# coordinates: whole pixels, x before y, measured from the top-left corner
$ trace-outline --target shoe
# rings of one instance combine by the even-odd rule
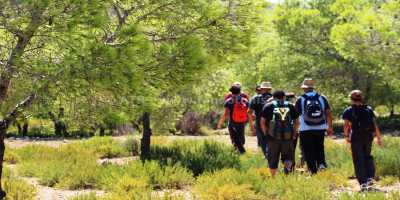
[[[327,169],[326,165],[324,164],[320,164],[318,168],[319,171],[322,171]]]
[[[366,182],[367,186],[372,187],[374,184],[374,179],[370,178],[368,178],[367,183]]]
[[[0,190],[0,199],[4,199],[6,196],[6,192],[2,190]]]
[[[371,189],[370,188],[367,184],[368,183],[363,183],[365,184],[361,184],[360,187],[360,191],[361,193],[366,192],[367,192]]]
[[[285,167],[283,169],[284,174],[287,175],[290,173],[290,170]]]

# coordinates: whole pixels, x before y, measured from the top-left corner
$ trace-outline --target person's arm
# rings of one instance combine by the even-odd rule
[[[351,130],[351,122],[349,120],[345,119],[344,121],[344,125],[343,128],[345,140],[349,143],[351,142],[350,134]]]
[[[378,126],[376,119],[374,119],[375,132],[375,136],[377,139],[377,144],[380,146],[384,145],[383,144],[381,138],[381,132]]]
[[[330,109],[327,109],[326,112],[327,121],[328,127],[328,131],[327,129],[328,136],[332,137],[334,132],[333,129],[333,118],[332,113]]]
[[[229,109],[227,108],[225,108],[225,110],[219,121],[217,125],[217,129],[221,129],[222,126],[226,119],[229,114]]]
[[[266,122],[267,122],[266,118],[262,117],[260,121],[260,125],[263,133],[265,135],[267,135],[268,127]]]
[[[255,112],[251,109],[249,109],[248,112],[249,123],[250,129],[254,137],[256,135],[256,131],[254,126],[255,116],[254,114],[253,116],[253,112]]]
[[[299,118],[296,118],[294,121],[293,127],[294,131],[293,139],[297,139],[297,138],[299,135],[299,130],[300,122]]]

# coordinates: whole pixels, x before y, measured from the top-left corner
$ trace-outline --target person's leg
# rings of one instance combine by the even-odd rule
[[[230,137],[232,144],[234,147],[236,151],[240,152],[238,144],[238,139],[237,139],[238,137],[236,124],[232,122],[229,122],[228,127]]]
[[[267,143],[269,151],[268,152],[267,156],[269,169],[272,176],[275,176],[276,173],[278,168],[279,160],[279,150],[280,148],[279,141],[270,139],[272,140],[268,140],[268,143]]]
[[[300,133],[300,142],[303,148],[304,152],[305,160],[307,164],[308,170],[313,174],[317,173],[317,169],[315,161],[314,150],[314,146],[316,146],[312,143],[314,142],[313,138],[314,138],[311,132],[304,132]]]
[[[236,144],[238,147],[239,152],[242,154],[246,152],[244,147],[245,141],[245,125],[247,124],[241,123],[240,124],[236,124],[237,135],[236,139],[237,138]]]
[[[292,140],[284,140],[286,141],[281,141],[281,156],[283,161],[284,167],[284,173],[287,174],[288,174],[293,171],[294,161],[294,144]]]
[[[365,158],[366,174],[368,181],[373,181],[371,180],[375,178],[375,165],[373,157],[371,153],[372,146],[373,140],[374,139],[367,139],[369,140],[365,141],[364,147],[365,153]],[[372,185],[372,182],[371,183]]]
[[[366,184],[367,182],[368,177],[367,176],[365,164],[365,155],[363,142],[357,141],[352,141],[351,146],[353,162],[355,173],[358,181],[360,185]]]
[[[259,123],[256,122],[255,126],[256,130],[257,142],[258,140],[258,145],[261,149],[266,159],[267,157],[267,151],[268,147],[266,137],[263,133],[259,124]]]
[[[324,139],[325,141],[325,131],[318,131],[315,133],[316,141],[316,158],[317,164],[319,169],[325,169],[327,166],[325,158]]]
[[[292,147],[293,160],[292,171],[294,171],[296,166],[296,151],[298,140],[298,139],[297,137],[294,141],[293,139],[293,149]]]

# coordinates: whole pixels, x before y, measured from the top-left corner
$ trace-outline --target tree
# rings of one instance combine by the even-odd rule
[[[8,128],[23,111],[27,111],[34,105],[39,108],[45,108],[50,111],[59,106],[65,109],[66,117],[73,115],[94,130],[102,126],[101,114],[108,110],[124,113],[134,121],[143,113],[141,118],[144,126],[143,146],[144,154],[148,152],[150,141],[150,113],[156,113],[159,108],[159,101],[167,94],[174,94],[195,80],[205,77],[213,67],[227,62],[241,52],[245,51],[250,44],[253,31],[258,22],[256,17],[252,15],[265,8],[263,1],[253,0],[206,1],[202,0],[179,1],[175,0],[161,1],[150,0],[142,1],[77,1],[73,0],[63,1],[11,1],[1,0],[0,17],[0,65],[0,107],[2,120],[0,122],[0,169],[2,169],[2,159],[4,155],[4,138]]]

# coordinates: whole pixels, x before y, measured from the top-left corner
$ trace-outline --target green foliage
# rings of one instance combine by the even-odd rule
[[[34,200],[36,195],[36,191],[34,187],[30,185],[21,179],[17,177],[6,167],[5,167],[3,171],[2,182],[2,186],[3,190],[7,193],[7,198],[6,196],[5,200]]]
[[[171,144],[167,145],[153,145],[151,148],[151,159],[159,161],[162,165],[174,164],[178,163],[187,168],[191,170],[194,174],[196,176],[206,171],[212,171],[224,168],[230,168],[239,166],[239,156],[233,151],[232,147],[221,143],[210,141],[176,141]]]
[[[400,177],[400,168],[398,167],[400,164],[400,157],[398,156],[400,152],[400,139],[395,137],[384,137],[383,141],[384,143],[384,147],[382,148],[374,148],[373,153],[377,167],[377,175],[380,176],[395,176]]]
[[[128,139],[128,141],[124,142],[116,140],[111,137],[94,137],[88,140],[78,141],[68,145],[68,147],[84,150],[83,149],[88,152],[93,153],[95,157],[106,158],[120,157],[129,156],[130,154],[131,153],[136,152],[137,154],[139,146],[136,144],[139,142],[133,139]],[[132,146],[128,146],[128,145],[132,144]]]
[[[99,174],[99,184],[103,187],[108,190],[115,191],[129,191],[129,189],[138,189],[142,188],[149,189],[179,189],[191,184],[194,180],[192,173],[185,168],[178,165],[165,166],[161,166],[156,162],[149,162],[143,163],[139,161],[135,161],[123,166],[104,166],[102,169],[102,173]]]
[[[400,195],[399,192],[393,192],[388,195],[386,195],[383,193],[376,193],[358,194],[346,194],[348,193],[341,194],[339,198],[337,199],[344,200],[379,200],[383,199],[390,200],[395,200],[399,199]]]
[[[258,169],[241,172],[233,169],[228,169],[206,174],[199,177],[194,190],[199,194],[202,199],[285,199],[327,199],[331,197],[329,190],[329,186],[333,186],[337,187],[337,185],[332,185],[327,177],[331,177],[331,174],[322,179],[321,175],[314,177],[306,177],[301,175],[281,176],[280,175],[274,178],[266,178],[262,170]],[[318,188],[314,186],[318,184]]]

